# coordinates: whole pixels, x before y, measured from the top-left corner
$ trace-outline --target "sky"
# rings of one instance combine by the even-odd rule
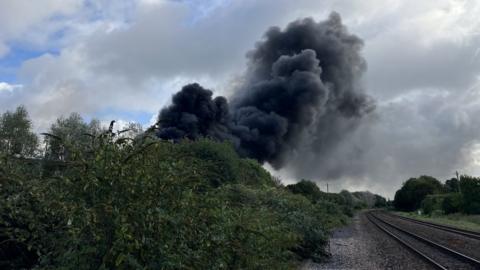
[[[324,178],[315,165],[298,157],[292,157],[293,162],[277,172],[266,164],[266,167],[288,184],[304,177],[317,182],[323,190],[329,182],[330,190],[369,190],[391,197],[406,179],[425,174],[434,176],[443,181],[454,176],[455,171],[465,174],[480,175],[480,62],[480,2],[456,0],[336,0],[183,0],[172,1],[162,0],[1,0],[0,5],[0,112],[11,110],[22,103],[27,108],[38,132],[46,131],[51,123],[59,116],[77,112],[87,119],[96,118],[101,120],[136,121],[146,126],[154,122],[159,110],[170,102],[171,96],[187,83],[198,82],[218,94],[230,96],[239,77],[246,69],[246,54],[271,26],[285,27],[290,21],[310,16],[317,21],[325,20],[332,11],[338,12],[349,31],[364,40],[363,54],[368,67],[362,82],[368,94],[376,100],[376,111],[368,124],[361,127],[330,157],[323,162],[348,164],[347,169],[331,179]]]

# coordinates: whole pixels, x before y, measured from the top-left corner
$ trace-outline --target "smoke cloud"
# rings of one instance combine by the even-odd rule
[[[185,85],[182,90],[173,96],[171,105],[161,110],[158,119],[158,137],[165,139],[172,139],[209,137],[218,140],[232,141],[240,155],[256,159],[261,162],[267,162],[276,168],[281,168],[288,162],[287,158],[299,151],[308,151],[310,155],[318,156],[327,155],[362,124],[366,116],[374,110],[374,102],[365,92],[361,84],[361,78],[366,69],[366,62],[360,53],[363,46],[362,40],[356,36],[349,33],[337,13],[332,13],[326,21],[316,22],[310,18],[292,22],[283,30],[277,27],[270,28],[265,35],[247,55],[248,65],[240,85],[235,91],[229,102],[225,97],[220,96],[213,98],[213,92],[197,84]]]

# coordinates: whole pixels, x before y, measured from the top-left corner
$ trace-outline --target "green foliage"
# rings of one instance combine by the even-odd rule
[[[442,210],[443,210],[445,214],[450,214],[459,212],[462,210],[463,202],[463,198],[462,194],[458,193],[448,193],[450,194],[446,194],[443,200],[442,205]]]
[[[427,195],[440,193],[443,191],[443,187],[441,183],[436,179],[430,176],[421,176],[418,178],[411,178],[405,182],[400,190],[395,193],[394,204],[395,208],[399,210],[410,211],[416,210],[420,207],[423,200]]]
[[[209,179],[212,186],[217,187],[225,183],[237,183],[240,181],[239,177],[240,165],[238,161],[239,159],[238,155],[232,147],[226,143],[220,144],[207,140],[200,140],[195,143],[185,143],[179,145],[180,151],[183,156],[193,159],[198,163],[202,163],[202,169],[205,173],[206,178]]]
[[[387,207],[387,200],[383,197],[379,195],[375,194],[375,200],[374,207],[377,208],[382,208]]]
[[[96,120],[92,120],[89,124],[85,123],[81,116],[77,113],[73,113],[67,118],[62,117],[58,118],[55,123],[51,126],[47,136],[45,137],[46,149],[45,155],[47,159],[64,160],[72,159],[71,155],[73,155],[72,151],[81,151],[85,152],[88,149],[93,146],[95,137],[105,131],[100,127],[100,123]]]
[[[468,176],[463,174],[460,178],[460,189],[463,196],[463,211],[468,214],[480,214],[480,178]]]
[[[445,189],[447,193],[454,192],[459,192],[459,180],[455,178],[451,178],[451,179],[445,181]]]
[[[296,237],[298,241],[296,246],[291,249],[302,258],[309,258],[318,261],[328,255],[325,249],[327,242],[327,232],[334,227],[344,224],[347,221],[340,216],[338,212],[338,208],[326,202],[319,204],[312,204],[308,199],[303,196],[293,194],[285,190],[276,188],[258,189],[252,189],[239,184],[232,187],[235,190],[230,194],[234,197],[226,201],[232,201],[236,203],[257,209],[265,208],[269,213],[278,215],[279,220],[286,225],[285,233],[288,232]]]
[[[270,175],[255,161],[240,158],[229,144],[212,142],[208,140],[186,141],[176,144],[144,137],[140,142],[133,143],[129,140],[118,139],[107,131],[92,138],[88,147],[69,138],[70,134],[62,135],[62,142],[68,153],[68,159],[57,161],[57,166],[49,173],[44,173],[38,164],[25,164],[22,160],[5,157],[0,160],[0,257],[0,267],[8,269],[36,267],[40,269],[293,269],[298,260],[306,258],[318,261],[327,256],[326,247],[329,230],[346,222],[339,205],[330,200],[317,200],[314,204],[308,197],[293,193],[275,183]],[[74,128],[77,135],[81,132]]]
[[[31,131],[32,125],[31,121],[30,121],[26,110],[22,105],[13,112],[7,111],[0,116],[0,152],[5,154],[12,155],[16,154],[25,157],[31,157],[36,154],[38,143],[38,137]]]
[[[275,180],[263,167],[259,165],[257,161],[252,159],[239,159],[238,170],[238,181],[247,185],[273,186],[281,186]]]
[[[442,206],[445,196],[446,195],[440,194],[436,194],[432,195],[427,195],[423,201],[422,199],[421,206],[422,209],[424,214],[430,215],[433,212],[437,210],[437,211],[441,211],[442,210]]]
[[[374,194],[368,191],[356,191],[358,192],[353,192],[352,194],[355,200],[355,208],[359,209],[366,208],[371,208],[375,207],[375,203],[377,198],[384,198],[376,194]]]
[[[368,192],[354,192],[352,193],[346,190],[342,190],[339,194],[322,192],[314,182],[302,179],[300,182],[286,186],[288,190],[295,194],[300,194],[304,196],[314,203],[323,203],[328,202],[338,208],[341,212],[347,216],[352,217],[354,213],[354,210],[357,210],[369,207],[382,207],[380,206],[375,206],[376,200],[379,200],[379,205],[385,205],[387,200],[379,195]]]
[[[313,202],[315,202],[319,200],[324,199],[326,196],[321,193],[323,193],[319,188],[314,182],[308,180],[302,179],[302,180],[294,184],[288,185],[287,188],[289,190],[293,193],[296,194],[300,194],[304,196]]]
[[[410,178],[395,195],[394,205],[397,210],[412,211],[419,208],[419,200],[425,214],[430,214],[434,212],[448,214],[460,212],[468,214],[480,214],[480,178],[462,175],[459,180],[455,178],[447,179],[443,185],[435,179],[431,177],[423,176],[419,178]]]

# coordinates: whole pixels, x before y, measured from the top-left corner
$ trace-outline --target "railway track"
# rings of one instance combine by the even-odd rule
[[[386,214],[394,217],[412,222],[426,226],[458,234],[471,238],[475,239],[480,240],[480,232],[478,232],[467,230],[457,228],[450,226],[433,223],[419,220],[402,216],[394,214],[388,213],[386,213]]]
[[[458,270],[465,269],[480,269],[480,261],[474,258],[435,242],[432,240],[421,236],[415,232],[404,229],[384,219],[372,212],[367,213],[367,217],[374,225],[409,249],[437,269],[454,269]]]

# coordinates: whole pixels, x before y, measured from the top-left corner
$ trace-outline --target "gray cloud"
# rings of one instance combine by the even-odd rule
[[[384,41],[374,41],[369,44],[369,69],[368,78],[370,89],[381,98],[388,99],[405,93],[405,91],[427,88],[434,88],[439,90],[464,91],[475,83],[480,70],[480,58],[477,57],[480,41],[477,37],[472,38],[468,44],[457,44],[452,41],[440,41],[425,48],[421,45],[404,37],[394,37],[386,36]]]
[[[478,37],[480,4],[475,1],[420,1],[387,0],[343,1],[272,0],[216,1],[213,7],[207,4],[201,10],[186,2],[159,2],[138,0],[128,13],[124,10],[129,6],[113,6],[105,1],[94,10],[102,10],[100,19],[94,22],[84,19],[91,17],[92,11],[82,9],[79,14],[72,14],[76,20],[68,20],[70,31],[59,55],[52,56],[46,55],[26,62],[19,71],[21,88],[13,91],[0,91],[0,109],[6,109],[22,103],[27,105],[36,121],[45,126],[60,114],[76,111],[92,116],[106,108],[121,110],[142,110],[155,114],[183,84],[196,81],[218,94],[231,94],[232,84],[242,82],[236,76],[244,71],[246,64],[245,53],[267,28],[274,25],[284,27],[289,21],[308,16],[321,20],[333,10],[338,11],[351,32],[362,38],[365,43],[363,54],[368,66],[363,83],[367,92],[377,100],[377,112],[368,119],[368,123],[359,128],[320,160],[309,157],[300,150],[292,155],[291,166],[277,173],[284,175],[286,180],[308,177],[318,181],[332,181],[337,187],[368,188],[391,195],[406,178],[420,174],[431,174],[440,178],[450,177],[455,170],[468,173],[480,173],[476,161],[479,125],[477,118],[480,106],[478,82],[480,41]],[[60,8],[55,9],[68,15],[76,10]],[[51,32],[38,30],[36,36],[41,37]],[[0,30],[1,37],[7,34],[4,25]],[[9,33],[24,32],[26,27]],[[9,10],[18,17],[21,12]],[[8,34],[12,38],[18,34]]]

